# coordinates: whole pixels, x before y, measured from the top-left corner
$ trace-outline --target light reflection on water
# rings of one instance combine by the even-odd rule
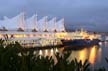
[[[91,64],[94,64],[96,57],[96,53],[97,49],[96,51],[96,46],[93,46],[90,50],[90,52],[89,59],[88,59]]]
[[[91,64],[93,67],[104,67],[102,66],[106,67],[108,65],[105,60],[105,57],[108,57],[108,43],[102,43],[102,45],[98,46],[87,47],[82,49],[76,50],[70,50],[69,52],[71,52],[71,53],[67,60],[71,61],[72,60],[76,58],[78,61],[81,60],[82,60],[82,62],[83,64],[85,60],[88,59],[88,60]],[[67,52],[69,51],[64,51],[63,52],[64,48],[57,48],[59,49],[55,48],[53,49],[39,50],[38,54],[41,55],[46,56],[50,56],[48,57],[52,56],[55,61],[56,64],[57,62],[56,55],[55,57],[56,52],[59,52],[61,56],[63,56],[61,55],[65,52]]]
[[[70,60],[70,61],[76,58],[79,62],[81,59],[83,64],[85,60],[88,59],[88,61],[92,64],[96,63],[95,62],[96,56],[97,47],[96,46],[92,46],[94,47],[85,48],[81,50],[73,51],[72,49],[71,54],[72,55],[70,55],[68,60]]]

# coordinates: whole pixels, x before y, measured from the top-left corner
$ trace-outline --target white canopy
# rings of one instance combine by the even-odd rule
[[[37,17],[34,13],[34,15],[26,20],[25,26],[25,30],[30,30],[33,29],[31,30],[38,28],[36,27],[37,23]]]
[[[56,25],[56,30],[59,32],[65,31],[64,24],[64,18],[63,18],[57,22]]]
[[[55,30],[55,18],[54,18],[50,20],[47,25],[47,30],[51,32]]]
[[[49,22],[47,19],[47,16],[45,16],[41,19],[38,21],[37,20],[37,15],[35,14],[31,17],[25,20],[24,17],[24,12],[23,12],[18,15],[12,18],[9,18],[5,16],[4,19],[5,20],[0,20],[0,29],[4,29],[4,28],[8,30],[18,30],[20,28],[24,30],[31,30],[36,29],[34,30],[41,31],[42,32],[46,30],[46,31],[51,32],[53,32],[55,29],[58,33],[59,32],[65,31],[64,24],[64,19],[63,18],[57,22],[56,21],[56,17],[52,18]]]
[[[44,31],[46,28],[46,19],[47,17],[46,16],[44,17],[38,21],[37,28],[38,31]]]
[[[22,28],[24,26],[20,27],[19,22],[20,24],[20,20],[23,14],[24,13],[20,13],[20,14],[12,18],[4,19],[5,20],[0,20],[0,26],[1,30],[3,27],[9,30],[15,30],[19,28]]]

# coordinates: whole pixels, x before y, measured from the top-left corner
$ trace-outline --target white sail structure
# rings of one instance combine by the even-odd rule
[[[47,25],[47,29],[49,32],[53,32],[55,29],[55,25],[56,21],[55,23],[56,18],[52,18],[48,23]]]
[[[37,26],[36,28],[37,22],[37,15],[34,14],[34,15],[26,20],[25,29],[26,30],[33,30],[33,29],[37,30]]]
[[[44,29],[45,32],[49,30],[46,28],[48,28],[47,24],[48,26],[48,17],[46,15],[45,18]]]
[[[22,12],[21,14],[20,12],[19,21],[19,28],[17,29],[21,30],[19,29],[24,30],[25,25],[25,21],[24,12]]]
[[[37,31],[41,31],[41,32],[45,31],[47,26],[46,23],[47,16],[44,17],[38,21],[37,27]]]
[[[65,31],[64,24],[64,18],[63,18],[56,23],[56,28],[57,32],[60,32]]]
[[[11,30],[26,31],[28,30],[31,31],[46,32],[46,31],[51,32],[55,32],[53,31],[60,32],[65,31],[64,22],[64,18],[63,18],[57,22],[56,21],[56,17],[52,18],[49,22],[47,19],[49,18],[46,16],[45,16],[41,19],[37,21],[37,15],[35,14],[31,17],[25,20],[24,16],[24,12],[23,12],[18,15],[12,18],[8,18],[7,16],[4,16],[4,20],[0,20],[0,30]]]
[[[0,21],[0,27],[3,28],[3,27],[8,30],[15,30],[19,28],[25,29],[24,28],[24,27],[25,26],[21,25],[22,24],[24,23],[24,19],[23,20],[24,16],[22,19],[23,13],[20,13],[20,14],[12,18],[5,19]],[[19,24],[20,22],[21,24],[19,26]],[[21,22],[22,20],[23,22]]]

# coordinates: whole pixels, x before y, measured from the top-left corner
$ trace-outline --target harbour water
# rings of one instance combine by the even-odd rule
[[[107,69],[108,65],[105,59],[106,56],[108,59],[108,42],[102,42],[99,46],[95,46],[95,45],[91,47],[86,47],[82,49],[73,50],[65,51],[64,50],[63,52],[64,48],[58,48],[50,49],[40,50],[36,51],[37,53],[37,54],[45,56],[53,56],[53,58],[55,61],[56,63],[57,61],[55,55],[58,51],[61,55],[61,57],[63,53],[67,52],[71,52],[70,56],[68,58],[69,62],[70,61],[76,58],[78,61],[81,60],[82,60],[83,63],[87,58],[90,63],[92,68],[106,67]]]

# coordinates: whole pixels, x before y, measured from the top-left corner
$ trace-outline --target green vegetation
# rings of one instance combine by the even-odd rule
[[[45,56],[47,57],[41,56],[36,56],[34,53],[35,50],[23,48],[22,47],[18,42],[12,43],[7,44],[9,45],[3,46],[5,45],[3,44],[8,42],[8,40],[4,40],[0,39],[0,71],[90,71],[90,64],[87,59],[86,61],[85,59],[85,61],[83,64],[82,61],[77,61],[77,59],[72,60],[71,62],[67,61],[67,59],[70,54],[68,51],[68,53],[64,53],[64,54],[63,58],[62,55],[60,58],[59,53],[55,54],[57,58],[58,61],[55,65],[53,58],[51,57]],[[98,68],[100,69],[95,69],[95,71],[108,71],[104,68]],[[108,58],[105,58],[105,59],[108,64]]]

